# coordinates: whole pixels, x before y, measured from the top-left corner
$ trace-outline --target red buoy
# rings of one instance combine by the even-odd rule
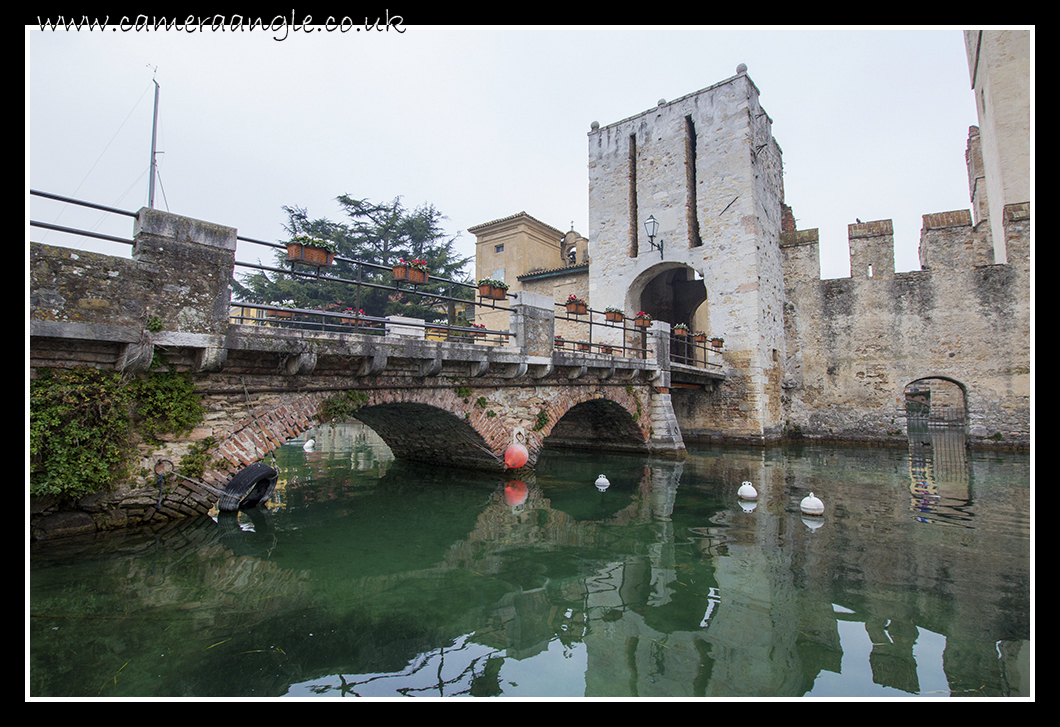
[[[529,454],[527,449],[524,445],[517,443],[513,443],[505,450],[504,459],[506,467],[512,469],[517,469],[524,466],[527,463]]]

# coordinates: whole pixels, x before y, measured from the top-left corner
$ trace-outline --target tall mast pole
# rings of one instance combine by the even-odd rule
[[[156,170],[156,145],[157,123],[159,95],[159,86],[156,80],[153,79],[155,87],[153,120],[151,146],[150,175],[148,206],[150,208],[154,208],[154,193]]]

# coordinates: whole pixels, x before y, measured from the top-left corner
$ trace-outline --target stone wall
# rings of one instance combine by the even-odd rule
[[[890,219],[850,225],[851,278],[818,280],[812,269],[819,258],[816,230],[786,233],[783,246],[788,285],[785,324],[789,343],[784,376],[786,416],[789,428],[809,437],[870,441],[902,441],[906,432],[904,388],[918,379],[935,378],[956,382],[964,392],[970,442],[1024,445],[1029,441],[1030,408],[1030,319],[1029,210],[1025,204],[1008,208],[1009,265],[977,265],[989,252],[989,240],[974,226],[967,210],[924,215],[920,246],[922,270],[896,273],[893,264],[893,234]]]
[[[137,213],[132,260],[38,244],[30,244],[30,303],[31,365],[94,365],[132,372],[148,369],[155,344],[196,348],[200,368],[222,366],[236,239],[236,229],[144,208]]]

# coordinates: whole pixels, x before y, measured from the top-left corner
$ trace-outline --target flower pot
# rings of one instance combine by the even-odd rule
[[[624,314],[620,312],[605,311],[605,320],[611,322],[622,322],[624,318]]]
[[[587,343],[577,343],[577,350],[587,352],[591,351],[591,345]]]
[[[634,325],[642,328],[647,328],[650,324],[650,319],[640,318],[634,318]]]
[[[572,313],[578,315],[585,314],[587,311],[587,305],[583,303],[566,303],[566,309],[568,313]]]
[[[684,338],[688,336],[688,331],[685,329],[675,329],[673,332],[676,337]]]
[[[486,284],[479,285],[479,295],[483,298],[498,300],[505,300],[507,292],[506,289]]]
[[[429,277],[428,271],[423,270],[406,265],[395,265],[393,268],[393,276],[395,281],[402,280],[414,285],[427,284]]]
[[[706,342],[706,335],[704,334],[697,334],[693,337],[697,343],[702,343]]]
[[[712,339],[711,342],[712,347],[716,349],[721,349],[723,344],[723,341],[719,339]]]
[[[600,351],[603,355],[611,355],[613,352],[613,346],[602,345]]]
[[[554,344],[556,348],[564,348],[565,342],[566,341],[560,340],[555,340]]]
[[[289,262],[298,262],[319,267],[326,267],[331,265],[335,257],[335,253],[323,249],[292,242],[287,244],[287,258]]]

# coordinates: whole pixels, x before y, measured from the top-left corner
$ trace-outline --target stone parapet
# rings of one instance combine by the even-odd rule
[[[893,221],[889,219],[873,221],[852,223],[848,225],[848,237],[850,239],[893,235]]]
[[[923,229],[935,229],[954,226],[972,226],[972,221],[971,212],[968,210],[955,210],[957,211],[942,212],[923,215]]]

